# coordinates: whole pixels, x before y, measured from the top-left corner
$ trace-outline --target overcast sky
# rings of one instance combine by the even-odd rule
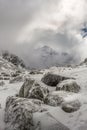
[[[3,50],[8,49],[15,52],[15,53],[19,53],[21,55],[27,54],[34,48],[45,45],[48,45],[58,50],[63,51],[70,52],[76,55],[80,55],[81,59],[87,57],[87,42],[86,38],[83,39],[81,35],[81,31],[80,31],[84,24],[87,20],[87,0],[0,0],[0,49]]]

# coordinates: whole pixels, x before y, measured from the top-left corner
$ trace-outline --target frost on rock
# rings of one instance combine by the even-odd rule
[[[35,82],[29,92],[29,93],[28,97],[38,99],[44,101],[45,97],[48,95],[49,91],[47,87],[43,87],[39,85],[41,84],[39,84],[36,82]]]
[[[6,102],[5,115],[4,119],[5,121],[6,126],[6,130],[31,130],[31,128],[32,128],[34,124],[33,123],[33,113],[38,111],[42,108],[39,106],[41,106],[41,102],[37,100],[38,101],[35,101],[23,98],[12,97],[8,97]]]
[[[76,101],[67,102],[63,102],[61,106],[62,110],[68,113],[71,113],[76,111],[80,109],[81,103],[80,104],[79,100],[74,100]]]
[[[66,77],[54,74],[48,73],[46,74],[45,74],[43,78],[40,80],[47,85],[51,86],[55,86],[61,81],[68,79],[71,79],[68,77]]]
[[[70,92],[78,93],[80,91],[80,87],[76,82],[75,80],[66,80],[61,82],[57,85],[56,90],[62,90]]]
[[[27,98],[29,93],[29,91],[34,83],[36,81],[30,78],[28,79],[26,79],[19,92],[19,97],[22,97]]]
[[[19,97],[32,98],[42,100],[44,100],[47,95],[48,95],[49,91],[47,87],[42,87],[39,83],[32,79],[27,79],[24,83],[19,92]]]
[[[46,97],[44,102],[49,105],[52,106],[58,106],[63,102],[65,97],[67,97],[68,94],[65,92],[61,91],[59,92],[55,91],[53,92],[48,94],[48,96]]]

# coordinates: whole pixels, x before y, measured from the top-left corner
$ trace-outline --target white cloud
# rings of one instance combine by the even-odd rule
[[[37,0],[38,1],[32,0],[5,0],[0,0],[0,48],[5,49],[9,49],[15,52],[15,53],[19,53],[23,56],[24,55],[28,56],[28,52],[36,46],[43,45],[48,45],[61,51],[66,51],[71,52],[71,53],[76,55],[76,52],[82,58],[86,57],[87,40],[86,39],[82,39],[80,32],[80,30],[84,23],[87,22],[87,0]]]

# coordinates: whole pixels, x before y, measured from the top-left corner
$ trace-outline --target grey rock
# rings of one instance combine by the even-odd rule
[[[69,102],[63,102],[61,106],[62,110],[68,113],[71,113],[76,111],[80,109],[81,103],[77,100]]]
[[[41,83],[39,83],[34,80],[30,78],[28,79],[26,79],[26,80],[22,86],[19,92],[19,97],[30,98],[38,99],[43,101],[47,95],[48,95],[49,91],[47,87],[43,87],[39,84]]]
[[[80,87],[76,82],[75,80],[66,80],[61,82],[57,85],[56,90],[62,90],[70,92],[78,93],[80,91]]]
[[[20,66],[24,68],[26,67],[24,61],[14,54],[8,53],[10,52],[6,51],[2,53],[2,57],[9,62],[10,62],[16,66],[18,66],[16,67]]]
[[[56,107],[54,106],[58,106],[64,101],[64,97],[68,96],[67,95],[67,93],[62,92],[58,92],[54,91],[54,92],[47,94],[49,95],[45,98],[44,103],[48,105],[52,106]]]
[[[49,91],[47,87],[42,87],[39,83],[35,82],[29,92],[29,93],[28,97],[31,98],[39,99],[40,100],[44,101],[45,97],[48,95]]]
[[[19,97],[24,97],[24,98],[28,97],[29,91],[34,83],[36,81],[30,78],[28,79],[26,79],[19,92]]]
[[[46,74],[45,74],[43,78],[40,80],[47,85],[52,86],[56,86],[59,82],[70,78],[68,77],[66,77],[54,74],[48,73]]]
[[[6,130],[31,130],[34,124],[33,123],[33,113],[38,111],[40,110],[41,102],[37,100],[36,102],[34,101],[33,103],[33,100],[31,100],[23,98],[12,97],[8,97],[6,103],[5,112],[5,116],[4,118],[6,126]]]

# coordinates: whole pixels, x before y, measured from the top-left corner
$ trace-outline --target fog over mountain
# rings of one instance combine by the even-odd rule
[[[73,63],[77,63],[79,62],[86,57],[87,57],[87,38],[83,36],[84,31],[82,30],[87,22],[87,1],[85,0],[35,0],[6,0],[0,0],[0,50],[9,50],[9,51],[14,53],[24,59],[25,62],[30,65],[39,64],[39,57],[35,57],[35,50],[46,45],[46,46],[50,47],[56,51],[60,53],[67,52],[72,58]],[[65,63],[65,59],[61,54],[58,58],[61,62],[61,58]],[[39,56],[41,55],[39,51]]]

